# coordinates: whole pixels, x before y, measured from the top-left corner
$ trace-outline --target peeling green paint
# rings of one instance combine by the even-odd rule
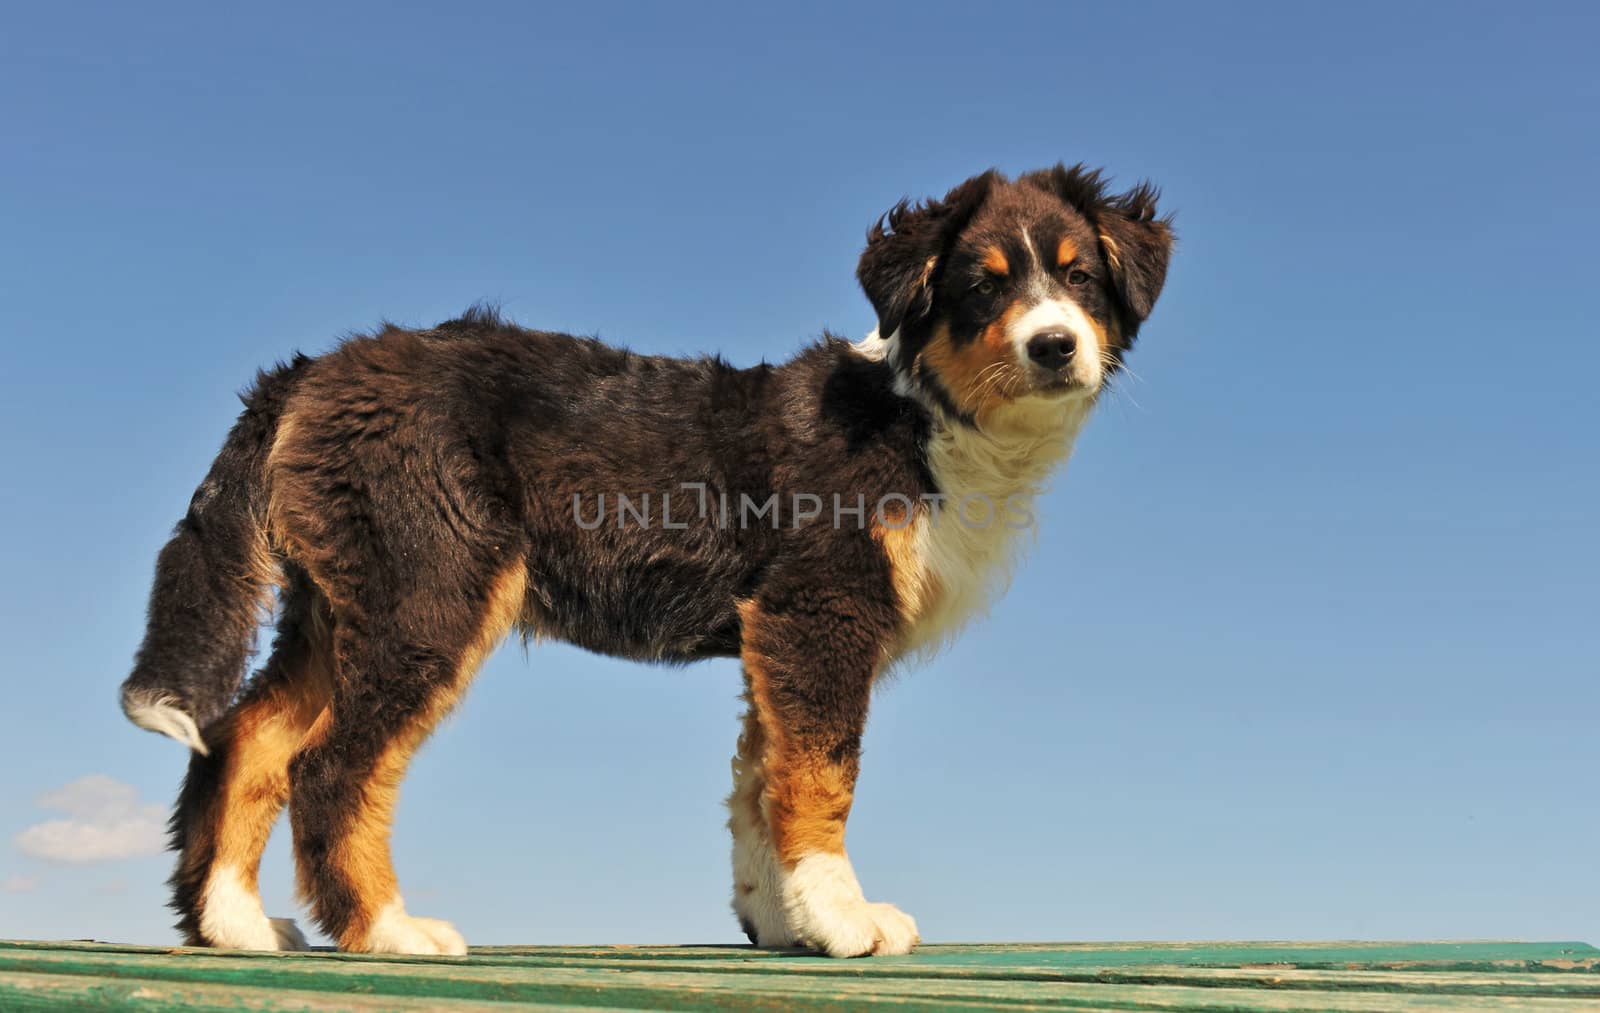
[[[1391,943],[1111,943],[924,946],[908,957],[843,961],[744,947],[482,947],[463,957],[383,957],[341,953],[277,954],[69,942],[0,942],[0,1010],[374,1010],[539,1008],[842,1010],[858,1009],[1389,1010],[1600,1010],[1600,949],[1581,943],[1455,942]]]

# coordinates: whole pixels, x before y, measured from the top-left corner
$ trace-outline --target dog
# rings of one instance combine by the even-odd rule
[[[737,369],[719,358],[681,359],[635,354],[594,340],[520,328],[482,307],[426,331],[390,326],[259,374],[237,422],[157,561],[146,632],[120,700],[132,723],[183,741],[193,750],[171,822],[173,908],[187,944],[255,950],[304,949],[294,922],[265,916],[256,883],[260,856],[277,815],[290,808],[298,892],[343,951],[462,955],[467,945],[450,923],[408,914],[390,861],[389,834],[397,790],[413,753],[460,698],[481,662],[510,631],[649,662],[739,657],[747,707],[732,764],[733,910],[753,945],[806,948],[837,957],[908,953],[920,939],[914,920],[890,904],[867,901],[845,852],[845,832],[873,682],[892,665],[935,649],[999,592],[1032,517],[1030,499],[1069,455],[1080,428],[1150,313],[1164,284],[1174,233],[1148,183],[1114,194],[1100,171],[1060,166],[1011,178],[991,169],[930,200],[898,203],[870,228],[856,275],[877,316],[877,330],[856,344],[827,334],[786,362]],[[262,610],[275,604],[276,628],[270,658],[241,690]]]

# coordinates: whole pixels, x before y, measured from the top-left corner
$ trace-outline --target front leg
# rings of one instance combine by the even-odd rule
[[[732,905],[742,930],[751,943],[771,948],[788,948],[796,943],[787,930],[782,895],[781,873],[767,824],[763,765],[765,757],[764,737],[746,678],[745,699],[748,705],[732,766],[734,788],[727,800],[729,819],[727,825],[734,839],[732,852],[734,883]]]
[[[746,792],[736,791],[731,803],[754,802],[752,787],[759,785],[758,805],[743,809],[758,839],[735,840],[736,874],[758,880],[735,883],[736,905],[759,946],[804,945],[837,957],[907,954],[919,939],[914,920],[891,905],[867,902],[845,852],[845,838],[873,678],[883,660],[893,617],[874,622],[871,608],[839,600],[835,589],[821,602],[745,605],[742,656],[751,712],[741,747]],[[740,890],[749,894],[741,905]]]

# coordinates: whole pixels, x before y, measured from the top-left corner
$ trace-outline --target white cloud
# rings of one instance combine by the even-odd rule
[[[163,851],[165,810],[161,805],[141,802],[136,788],[101,774],[91,774],[38,797],[38,807],[65,812],[69,818],[42,822],[26,828],[15,836],[14,845],[24,855],[58,862],[85,863],[153,855]]]
[[[30,876],[14,875],[0,881],[0,893],[17,894],[32,892],[38,888],[42,879],[36,875]]]

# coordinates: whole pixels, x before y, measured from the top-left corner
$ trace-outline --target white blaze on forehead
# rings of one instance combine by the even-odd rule
[[[1029,363],[1028,341],[1037,334],[1052,332],[1064,332],[1076,338],[1077,350],[1072,362],[1072,378],[1091,388],[1098,386],[1103,372],[1097,329],[1083,308],[1070,299],[1054,297],[1040,299],[1011,321],[1007,330],[1007,336],[1020,362],[1025,366]]]
[[[1025,226],[1021,231],[1021,236],[1025,250],[1026,250],[1035,272],[1043,270],[1043,266],[1037,249],[1028,230]]]

